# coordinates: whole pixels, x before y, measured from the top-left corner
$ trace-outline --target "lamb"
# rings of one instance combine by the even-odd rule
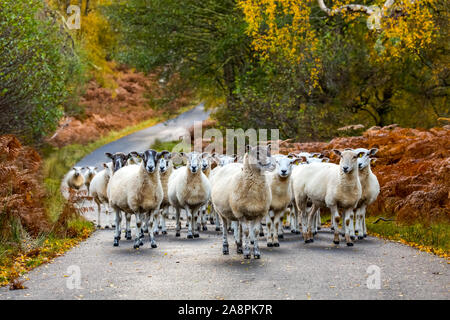
[[[110,214],[109,202],[107,194],[107,189],[109,181],[112,175],[112,163],[110,162],[108,163],[103,163],[104,170],[101,171],[94,176],[90,184],[90,194],[93,198],[97,206],[98,212],[97,227],[101,228],[101,222],[100,218],[101,214],[101,205],[105,206],[105,211],[108,217],[111,217]],[[105,228],[109,228],[109,226],[114,227],[114,223],[110,223],[106,222]]]
[[[168,216],[169,210],[170,205],[168,197],[168,184],[169,178],[173,171],[174,170],[172,160],[171,161],[172,154],[168,151],[164,151],[164,156],[159,160],[160,179],[163,191],[163,199],[160,206],[160,211],[158,216],[161,226],[161,230],[162,234],[167,234],[166,221]],[[158,218],[155,224],[155,234],[159,234],[158,233],[157,227],[159,227],[158,222]]]
[[[277,169],[269,174],[268,175],[268,182],[271,188],[272,198],[269,211],[266,217],[266,225],[267,247],[280,247],[278,238],[282,223],[281,220],[285,211],[293,199],[291,180],[292,164],[299,159],[295,158],[289,158],[285,156],[276,156]]]
[[[358,239],[360,240],[367,236],[367,231],[365,219],[366,208],[376,200],[380,192],[380,186],[377,178],[371,170],[371,163],[376,159],[371,159],[377,152],[378,148],[373,148],[369,150],[363,148],[359,148],[352,151],[361,155],[358,158],[358,167],[359,177],[362,189],[362,195],[357,205],[355,215],[356,213],[355,231],[358,235]],[[362,156],[360,152],[363,152]]]
[[[187,159],[187,165],[174,170],[172,174],[169,178],[168,189],[169,203],[176,209],[176,237],[180,236],[180,231],[181,227],[180,220],[180,210],[183,209],[186,211],[188,220],[189,221],[187,238],[195,238],[199,237],[199,234],[195,227],[196,218],[201,207],[206,204],[210,196],[211,187],[208,179],[201,169],[201,160],[203,155],[197,152],[192,152],[188,154],[180,153],[183,158]]]
[[[85,183],[84,183],[87,189],[89,195],[90,190],[90,186],[91,182],[96,174],[97,174],[97,167],[91,166],[87,166],[87,167],[82,168],[87,170],[84,174]]]
[[[246,153],[244,156],[243,164],[237,163],[229,164],[219,169],[214,176],[211,197],[214,208],[222,219],[223,245],[223,254],[229,254],[229,248],[227,236],[228,225],[229,221],[239,221],[238,226],[234,229],[237,248],[237,253],[243,253],[245,259],[251,258],[250,240],[253,241],[253,255],[255,259],[259,259],[261,254],[259,249],[257,236],[255,238],[255,232],[262,218],[264,218],[270,208],[272,197],[270,186],[265,171],[273,171],[275,167],[271,155],[271,148],[269,144],[267,147],[263,146],[246,146]],[[245,235],[242,242],[242,232]]]
[[[136,214],[136,236],[134,244],[135,249],[143,245],[142,239],[143,239],[142,221],[149,221],[149,236],[152,249],[157,247],[153,231],[153,223],[159,211],[160,206],[163,199],[163,191],[157,166],[158,162],[167,152],[158,152],[150,149],[142,153],[135,152],[131,152],[130,155],[142,158],[141,165],[133,165],[125,166],[114,173],[110,180],[108,188],[108,197],[110,206],[115,210],[116,216],[116,227],[114,241],[114,247],[119,245],[121,229],[121,210],[129,215]]]
[[[319,163],[309,164],[297,167],[293,173],[293,188],[296,206],[298,211],[302,213],[302,217],[307,215],[307,220],[303,219],[302,224],[305,243],[313,242],[311,230],[313,217],[316,213],[317,209],[321,207],[328,207],[331,211],[332,218],[337,225],[340,219],[338,209],[339,208],[344,210],[343,221],[347,227],[353,223],[353,211],[361,197],[361,184],[359,180],[357,159],[361,154],[348,150],[344,151],[334,150],[332,151],[340,157],[340,165]],[[348,246],[354,245],[350,239],[349,228],[346,228],[345,237]],[[334,243],[339,245],[339,231],[335,227],[334,234]],[[306,209],[308,198],[313,204],[308,214]]]

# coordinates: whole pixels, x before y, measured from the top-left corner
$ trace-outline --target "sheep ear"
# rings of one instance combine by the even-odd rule
[[[376,148],[372,148],[371,150],[370,148],[369,155],[370,156],[374,156],[378,151],[378,149]]]
[[[337,155],[340,157],[342,156],[341,150],[340,152],[338,149],[336,149],[331,150]]]
[[[321,154],[319,153],[313,153],[312,156],[312,158],[320,158]]]
[[[267,147],[267,155],[270,156],[271,156],[271,152],[272,148],[271,144],[268,144]]]
[[[127,155],[130,157],[134,157],[139,158],[137,157],[142,157],[140,153],[134,151],[132,152],[131,152]]]
[[[111,153],[107,152],[106,154],[105,152],[105,156],[111,159],[113,159],[113,155]]]
[[[327,157],[323,157],[322,160],[322,162],[329,162],[330,159]]]
[[[106,163],[102,163],[102,164],[104,168],[108,168],[108,164]]]
[[[209,156],[209,153],[208,152],[204,152],[201,154],[201,158],[204,158],[205,156]]]
[[[163,151],[158,153],[157,153],[156,158],[157,162],[160,158],[164,157],[164,159],[166,155],[170,155],[170,152],[166,150]]]

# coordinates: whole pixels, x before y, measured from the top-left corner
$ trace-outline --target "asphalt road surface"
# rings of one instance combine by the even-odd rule
[[[25,275],[30,280],[23,282],[27,289],[11,291],[6,287],[0,288],[0,300],[15,299],[330,299],[450,299],[450,287],[449,264],[446,260],[401,244],[371,237],[355,242],[354,247],[347,247],[343,241],[339,246],[332,244],[332,235],[329,229],[321,230],[312,244],[304,244],[300,237],[287,231],[279,248],[267,248],[264,239],[260,238],[261,260],[245,260],[237,253],[230,233],[230,255],[223,256],[221,233],[214,231],[214,226],[208,225],[209,231],[201,232],[198,239],[187,239],[185,227],[179,238],[175,237],[174,220],[169,220],[169,234],[156,236],[158,248],[151,250],[147,235],[144,246],[137,250],[133,250],[133,241],[122,240],[119,247],[113,247],[113,230],[99,229],[88,239],[51,263],[38,267]],[[208,115],[200,106],[170,122],[173,127],[158,125],[121,139],[96,151],[81,161],[80,165],[93,165],[105,161],[104,152],[140,150],[148,147],[156,137],[164,141],[177,139],[182,131],[191,126],[193,121],[206,119]],[[95,222],[97,215],[93,212],[88,212],[87,217]],[[103,213],[102,224],[106,221]]]

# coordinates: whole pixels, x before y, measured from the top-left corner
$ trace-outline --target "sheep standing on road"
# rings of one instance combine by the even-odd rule
[[[338,150],[333,150],[340,158],[340,165],[330,164],[316,163],[300,166],[295,169],[293,173],[293,188],[296,206],[303,217],[307,215],[306,223],[307,227],[302,234],[306,243],[313,242],[313,239],[311,230],[313,218],[318,208],[323,207],[328,207],[331,211],[331,216],[334,221],[338,225],[340,218],[338,208],[344,209],[343,221],[343,225],[350,227],[353,223],[353,211],[361,197],[361,185],[359,179],[357,160],[360,154],[347,150],[342,152]],[[348,247],[354,245],[350,239],[349,228],[345,228],[345,236]],[[339,231],[335,227],[334,236],[334,243],[339,245]],[[313,203],[309,213],[306,212],[308,199]]]
[[[219,169],[215,174],[213,178],[213,184],[211,197],[214,208],[221,218],[223,224],[222,228],[223,236],[223,254],[229,254],[229,248],[227,236],[228,223],[232,221],[239,221],[238,225],[235,229],[235,236],[238,253],[243,253],[246,260],[251,257],[250,241],[253,241],[253,255],[255,259],[259,259],[261,254],[259,249],[258,242],[255,232],[260,223],[261,219],[265,217],[270,208],[272,197],[270,186],[267,179],[266,171],[273,171],[274,166],[271,155],[271,146],[266,146],[246,147],[246,153],[244,157],[243,164],[237,163],[230,164]]]
[[[91,182],[96,174],[97,174],[97,167],[91,166],[86,167],[82,168],[88,170],[84,173],[85,183],[84,183],[87,189],[89,195],[90,191],[90,186]]]
[[[173,171],[173,164],[171,158],[172,154],[168,151],[163,151],[164,155],[159,161],[160,178],[163,191],[163,199],[160,206],[160,211],[157,218],[155,225],[155,234],[158,234],[158,229],[161,225],[161,230],[162,234],[167,234],[166,221],[168,217],[169,212],[170,204],[168,196],[168,184],[169,178]]]
[[[286,209],[293,200],[293,195],[291,181],[292,164],[299,159],[295,158],[289,158],[285,156],[276,157],[277,169],[269,174],[268,175],[268,182],[271,188],[272,198],[269,211],[266,217],[266,227],[267,247],[279,247],[278,237],[282,222],[281,220]]]
[[[355,233],[357,233],[360,240],[367,236],[367,231],[365,219],[366,208],[376,200],[380,192],[380,186],[377,178],[371,170],[371,163],[374,159],[370,158],[377,153],[378,149],[374,148],[368,150],[363,148],[359,148],[352,151],[359,154],[358,163],[359,177],[362,189],[362,194],[357,206],[356,211]]]
[[[110,213],[109,202],[107,194],[107,189],[110,179],[112,175],[112,163],[110,162],[108,163],[103,163],[104,169],[95,175],[92,180],[90,184],[90,194],[97,205],[98,215],[97,223],[97,227],[101,228],[101,218],[100,220],[101,212],[101,208],[102,204],[105,208],[105,211],[109,221],[111,217]],[[114,227],[114,223],[113,223],[107,221],[105,228],[109,228],[109,226]]]
[[[154,237],[153,228],[154,221],[159,211],[160,205],[163,199],[163,191],[157,166],[159,159],[164,156],[165,152],[159,153],[154,150],[148,150],[142,153],[131,152],[130,155],[142,158],[141,165],[133,165],[125,166],[115,172],[110,180],[108,190],[108,197],[111,207],[116,211],[116,230],[114,240],[114,247],[119,245],[121,229],[121,211],[130,215],[135,213],[136,219],[136,236],[134,244],[134,248],[138,248],[143,245],[142,238],[143,238],[142,221],[149,221],[149,236],[152,249],[157,247]]]
[[[197,152],[192,152],[188,154],[182,153],[179,154],[187,160],[187,165],[174,170],[169,179],[168,186],[169,203],[176,209],[176,237],[180,236],[181,223],[180,222],[180,210],[183,209],[187,212],[188,226],[188,238],[196,238],[200,236],[196,228],[196,218],[201,207],[206,204],[210,196],[210,183],[208,179],[202,171],[201,166],[202,154]]]
[[[198,218],[197,225],[197,230],[200,231],[200,230],[207,231],[207,209],[209,201],[209,198],[207,203],[201,207]],[[211,171],[211,157],[208,153],[203,153],[202,156],[201,167],[202,165],[202,170],[206,177],[209,178]]]

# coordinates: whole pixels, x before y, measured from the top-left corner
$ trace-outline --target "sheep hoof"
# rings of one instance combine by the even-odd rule
[[[109,226],[107,225],[106,224],[105,229],[109,229]]]
[[[165,230],[161,232],[163,233],[162,234],[166,235],[167,233],[167,231]]]
[[[125,236],[126,240],[132,240],[131,231],[126,231]]]
[[[267,243],[267,247],[273,247],[273,243]]]
[[[292,229],[291,228],[291,233],[296,233],[296,230]]]
[[[350,246],[348,247],[355,245],[351,242],[349,242],[348,241],[347,246]]]
[[[203,226],[202,230],[205,231],[209,230],[208,229],[207,226]]]
[[[355,234],[358,235],[359,233],[359,231],[357,230],[355,230]]]
[[[243,249],[240,247],[238,247],[237,250],[237,254],[243,254]]]
[[[251,255],[249,254],[245,254],[244,257],[244,259],[250,259],[251,257]]]
[[[300,234],[300,231],[295,231],[295,234]]]
[[[314,232],[313,235],[317,235],[317,232]]]
[[[303,242],[306,244],[310,243],[310,240],[308,239]]]
[[[188,235],[187,236],[188,239],[193,239],[193,235],[190,234]]]
[[[221,228],[220,227],[216,227],[215,230],[216,231],[221,231]]]
[[[280,247],[280,244],[277,242],[272,245],[275,247]]]
[[[157,248],[157,244],[151,244],[151,248]]]
[[[312,243],[314,242],[314,239],[310,239],[309,242]]]
[[[363,240],[365,238],[362,236],[358,236],[358,240]]]
[[[317,230],[321,230],[321,227],[317,227]]]
[[[119,237],[115,237],[114,240],[113,246],[117,247],[118,245],[119,247],[119,242],[120,238]]]
[[[334,244],[339,245],[339,241],[333,241]]]
[[[364,236],[365,239],[367,236],[367,234],[362,235]]]
[[[229,249],[228,245],[224,245],[223,248],[223,255],[228,255],[229,253]]]
[[[154,235],[159,235],[159,231],[157,229],[154,233]]]
[[[260,254],[254,254],[254,259],[260,259],[261,255],[260,257]]]
[[[330,230],[334,231],[334,227],[331,227]]]
[[[137,245],[135,242],[134,247],[134,249],[139,249],[140,245],[139,247],[139,242]]]
[[[260,232],[259,235],[260,237],[264,237],[264,233],[262,232]]]
[[[113,228],[117,227],[113,224],[110,226]]]
[[[100,229],[101,227],[101,225],[97,225],[96,227]]]
[[[350,236],[350,238],[351,240],[355,240],[355,236]]]
[[[199,234],[194,234],[194,238],[199,238]]]
[[[180,232],[176,232],[176,236],[175,234],[176,237],[180,237]]]
[[[284,239],[284,235],[279,235],[278,238],[280,239]]]
[[[145,230],[142,232],[147,233],[149,232],[148,229],[143,229]]]

